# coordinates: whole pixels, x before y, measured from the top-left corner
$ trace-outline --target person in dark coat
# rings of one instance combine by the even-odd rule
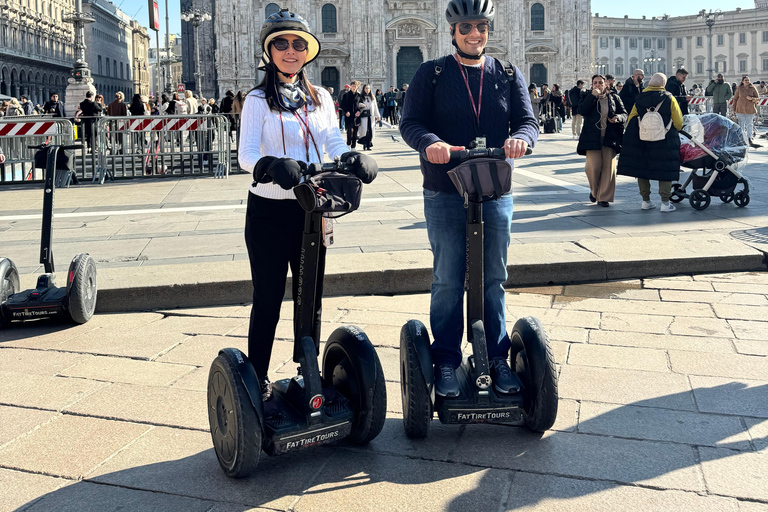
[[[233,113],[233,104],[235,95],[233,91],[227,90],[225,94],[225,98],[221,101],[219,109],[220,113],[226,114],[229,120],[230,124],[230,133],[236,132],[236,126]]]
[[[22,95],[20,99],[23,111],[25,116],[35,115],[34,109],[34,105],[29,100],[28,95]]]
[[[689,72],[683,68],[679,68],[676,72],[675,76],[668,79],[664,88],[674,96],[678,104],[683,115],[688,115],[688,101],[693,97],[687,93],[684,83]]]
[[[359,125],[359,117],[361,112],[360,105],[362,102],[362,98],[358,90],[360,86],[360,81],[355,81],[350,84],[350,91],[344,95],[340,101],[340,107],[344,115],[347,134],[347,145],[352,149],[356,148],[357,137],[357,133]]]
[[[586,156],[585,170],[590,186],[590,201],[607,208],[614,198],[616,179],[615,157],[621,150],[623,127],[628,115],[619,96],[608,91],[603,75],[593,75],[592,80],[592,88],[583,92],[579,104],[578,111],[584,118],[584,124],[577,147],[577,153]]]
[[[568,105],[571,109],[572,121],[571,125],[573,138],[578,139],[581,133],[583,122],[583,117],[578,112],[578,105],[583,91],[584,81],[579,79],[574,87],[568,91],[567,98]]]
[[[63,118],[67,117],[65,107],[63,102],[59,101],[59,97],[58,93],[54,92],[50,96],[50,101],[46,102],[43,108],[45,113],[53,114],[53,117],[58,117]]]
[[[93,147],[93,126],[96,118],[101,116],[103,112],[103,108],[102,105],[94,101],[94,94],[92,91],[88,91],[84,100],[79,104],[82,114],[82,125],[84,133],[84,137],[91,148]]]
[[[619,94],[619,96],[626,110],[630,111],[634,105],[635,97],[643,91],[643,85],[644,71],[640,69],[635,69],[631,77],[627,79]]]
[[[637,178],[642,199],[641,210],[655,209],[655,205],[650,198],[651,189],[650,180],[659,181],[659,193],[662,202],[661,212],[670,212],[675,210],[675,206],[669,202],[671,195],[671,183],[679,179],[680,161],[680,139],[677,131],[683,128],[683,116],[675,98],[664,87],[667,81],[665,74],[657,73],[651,78],[648,88],[637,96],[635,104],[629,115],[621,153],[618,163],[618,174]],[[670,127],[664,140],[656,141],[644,141],[640,139],[639,128],[639,121],[650,108],[654,108],[661,103],[658,111],[662,117],[664,125]]]

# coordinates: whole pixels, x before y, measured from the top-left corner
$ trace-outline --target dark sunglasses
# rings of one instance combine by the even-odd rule
[[[307,42],[302,39],[296,39],[289,43],[287,39],[277,38],[270,43],[274,48],[279,51],[286,51],[290,44],[296,52],[302,52],[306,50],[308,46]]]
[[[476,27],[479,33],[483,34],[487,33],[490,27],[490,24],[486,22],[482,22],[475,25],[471,23],[465,23],[459,23],[458,26],[459,33],[462,35],[467,35]]]

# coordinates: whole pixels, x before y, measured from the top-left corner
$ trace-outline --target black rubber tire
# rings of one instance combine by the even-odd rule
[[[12,295],[20,291],[20,283],[18,271],[12,261],[7,258],[0,258],[0,306]],[[0,311],[0,326],[4,326],[11,322],[6,320],[5,320]]]
[[[253,405],[234,364],[225,355],[219,354],[212,364],[209,373],[207,394],[209,425],[215,452],[221,467],[226,475],[232,478],[243,478],[253,474],[259,462],[263,438],[261,425]]]
[[[527,428],[535,432],[544,432],[552,427],[556,419],[558,407],[558,385],[554,354],[549,343],[547,336],[538,320],[532,317],[523,317],[516,322],[510,335],[512,345],[511,358],[511,365],[524,385],[524,401],[525,405],[524,420]]]
[[[686,192],[682,189],[682,185],[678,183],[672,184],[672,193],[670,199],[673,203],[677,203],[681,202],[684,198],[680,193],[684,194]]]
[[[412,323],[417,321],[411,320],[401,329],[400,352],[401,394],[404,427],[407,437],[414,439],[424,439],[428,434],[429,428],[433,414],[433,406],[415,346],[417,342]],[[430,345],[429,336],[424,326],[419,321],[421,335],[428,348]]]
[[[711,198],[710,194],[706,191],[701,189],[693,190],[689,198],[690,205],[697,210],[703,210],[707,208],[711,202]]]
[[[750,195],[744,191],[739,191],[741,192],[736,193],[734,197],[734,204],[739,207],[744,207],[748,205],[750,201]]]
[[[734,199],[734,193],[730,192],[732,193],[722,194],[719,197],[722,202],[727,204],[728,203],[732,202]]]
[[[376,351],[365,333],[353,326],[343,326],[335,330],[324,347],[322,380],[324,387],[331,385],[350,401],[355,414],[350,435],[346,438],[352,444],[363,445],[368,443],[380,434],[385,422],[387,409],[386,385],[382,367]],[[370,378],[370,385],[365,385],[364,374]]]
[[[95,310],[97,298],[97,273],[95,263],[88,253],[81,253],[74,257],[70,265],[67,279],[68,283],[67,287],[68,291],[67,297],[69,314],[73,322],[80,324],[84,324],[92,318]]]

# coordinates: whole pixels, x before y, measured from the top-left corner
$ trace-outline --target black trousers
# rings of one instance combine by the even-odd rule
[[[357,138],[358,126],[355,125],[355,118],[351,116],[348,118],[346,118],[347,141],[347,145],[351,148],[356,148]]]
[[[245,238],[249,256],[254,291],[248,339],[248,356],[259,378],[267,377],[274,339],[286,286],[287,273],[289,265],[293,276],[299,276],[299,262],[305,213],[295,200],[278,200],[263,198],[249,192],[245,231]],[[318,269],[318,283],[315,302],[312,329],[317,343],[320,339],[322,282],[324,272],[326,249],[321,245]],[[298,311],[296,305],[298,280],[294,277],[292,281],[292,295],[294,302],[294,338],[297,331]]]

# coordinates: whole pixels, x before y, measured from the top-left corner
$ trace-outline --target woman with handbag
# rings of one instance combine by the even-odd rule
[[[372,140],[374,133],[375,124],[381,120],[376,99],[372,93],[370,85],[366,84],[363,88],[362,97],[362,103],[360,119],[361,119],[361,124],[358,130],[358,134],[359,140],[365,150],[370,150],[372,147]]]
[[[331,158],[340,157],[358,172],[374,171],[375,163],[370,157],[349,150],[339,132],[333,101],[328,91],[311,85],[304,69],[320,53],[320,44],[303,18],[285,9],[268,17],[262,25],[260,38],[263,54],[259,69],[266,73],[261,83],[248,93],[243,104],[238,159],[241,168],[253,174],[253,182],[249,189],[245,229],[245,237],[250,263],[254,292],[248,339],[248,356],[259,378],[263,400],[271,398],[271,384],[268,378],[269,362],[285,289],[288,267],[294,276],[298,275],[305,212],[297,202],[293,187],[298,185],[308,164],[324,162],[324,154]],[[315,304],[316,327],[319,332],[322,290],[319,289]],[[319,272],[323,273],[326,248],[320,247]],[[293,279],[293,299],[297,298],[298,279]]]

